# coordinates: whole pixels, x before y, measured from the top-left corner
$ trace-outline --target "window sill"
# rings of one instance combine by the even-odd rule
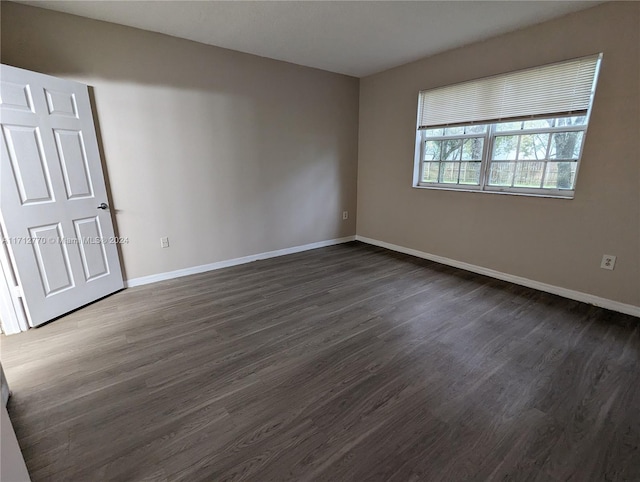
[[[493,194],[503,195],[520,196],[546,198],[570,200],[574,199],[574,190],[566,193],[547,192],[543,193],[519,192],[495,190],[485,190],[478,188],[477,189],[461,187],[449,187],[440,185],[430,186],[420,185],[412,185],[412,187],[418,189],[431,190],[452,191],[472,193]]]

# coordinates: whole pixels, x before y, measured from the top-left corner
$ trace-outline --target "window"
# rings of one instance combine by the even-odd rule
[[[417,139],[415,186],[437,188],[525,194],[572,198],[589,118],[601,55],[588,57],[426,91],[420,92]]]

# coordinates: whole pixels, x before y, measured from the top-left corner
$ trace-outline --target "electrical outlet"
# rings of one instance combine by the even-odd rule
[[[168,237],[161,237],[160,241],[161,247],[162,248],[168,248],[169,246],[169,242]]]
[[[343,211],[342,215],[342,219],[345,220],[347,220],[349,216],[349,215],[348,211]]]
[[[604,254],[602,258],[601,266],[600,266],[602,269],[613,270],[615,266],[616,258],[617,257],[612,255],[608,255]]]

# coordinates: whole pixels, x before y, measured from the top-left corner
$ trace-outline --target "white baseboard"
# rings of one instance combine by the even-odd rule
[[[365,243],[440,263],[468,271],[546,292],[574,300],[594,305],[633,316],[640,317],[640,307],[565,288],[560,287],[501,272],[491,269],[432,254],[377,240],[357,235],[356,240]]]
[[[309,244],[246,256],[188,268],[141,277],[130,279],[125,281],[125,286],[128,288],[176,278],[234,266],[251,262],[305,251],[349,242],[355,240],[355,235],[346,237],[322,241]]]

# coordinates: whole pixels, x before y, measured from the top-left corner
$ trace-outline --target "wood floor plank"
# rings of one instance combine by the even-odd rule
[[[565,481],[640,480],[640,319],[364,244],[353,242],[125,290],[37,329],[0,339],[1,360],[13,393],[8,408],[33,481],[88,481],[335,480],[446,481],[469,480]]]

